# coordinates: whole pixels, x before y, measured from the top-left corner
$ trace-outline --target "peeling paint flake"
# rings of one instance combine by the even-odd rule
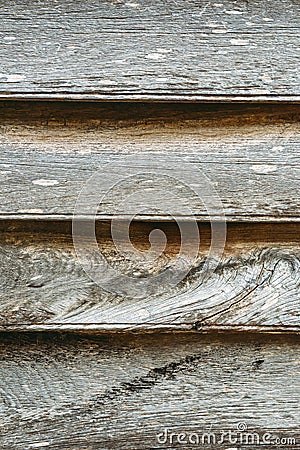
[[[275,165],[270,165],[264,164],[262,165],[252,165],[250,168],[256,173],[261,174],[265,174],[274,172],[277,170],[277,166]]]
[[[215,28],[216,29],[212,29],[212,33],[215,34],[224,34],[228,32],[227,29]]]
[[[35,443],[29,444],[29,447],[32,448],[40,448],[45,447],[50,445],[50,442],[48,441],[44,441],[46,442]]]
[[[3,40],[8,41],[15,41],[17,38],[14,36],[5,36],[3,39]]]
[[[249,41],[241,39],[231,39],[230,42],[233,45],[240,46],[244,46],[249,45]]]
[[[146,56],[147,59],[156,60],[164,59],[166,56],[165,54],[159,53],[151,53],[147,55]]]
[[[156,49],[157,53],[163,53],[163,54],[172,52],[172,49],[160,48],[158,48]]]
[[[234,10],[226,10],[225,13],[231,15],[242,15],[243,13],[242,11]]]
[[[26,77],[22,75],[16,74],[13,74],[9,75],[5,75],[6,77],[6,82],[11,83],[19,82],[23,81]]]
[[[38,180],[33,180],[32,183],[36,185],[45,186],[53,186],[59,184],[59,181],[55,180],[47,179],[36,179]]]
[[[42,209],[38,208],[33,208],[31,209],[21,209],[17,211],[18,213],[23,214],[42,214],[45,212]]]
[[[140,7],[140,4],[131,2],[127,2],[126,4],[125,2],[125,5],[133,8],[137,8]]]

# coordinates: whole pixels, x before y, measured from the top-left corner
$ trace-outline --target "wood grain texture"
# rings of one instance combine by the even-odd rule
[[[197,261],[185,259],[190,270],[188,274],[177,286],[167,289],[157,284],[155,277],[168,269],[177,274],[182,268],[182,260],[176,258],[180,248],[180,240],[175,225],[165,224],[162,228],[168,240],[168,245],[158,258],[154,261],[146,251],[149,246],[148,235],[157,225],[136,224],[132,234],[132,242],[138,253],[127,250],[121,254],[108,236],[108,224],[98,224],[99,248],[109,265],[115,269],[120,276],[125,274],[137,284],[130,295],[119,295],[96,283],[86,273],[75,255],[71,237],[59,234],[14,231],[1,234],[0,245],[0,329],[5,330],[78,330],[119,331],[140,330],[152,332],[160,330],[173,331],[191,330],[205,332],[216,330],[235,330],[271,332],[300,331],[299,287],[300,277],[299,226],[258,225],[245,227],[240,225],[229,227],[228,238],[224,254],[215,272],[207,278],[203,278],[201,270],[210,246],[209,225],[200,225],[202,238]],[[150,283],[142,298],[134,298],[134,290],[139,288],[140,278],[148,279]]]
[[[181,335],[89,336],[55,335],[51,334],[16,335],[2,334],[0,346],[0,402],[1,448],[6,450],[43,448],[58,449],[132,449],[214,448],[218,449],[233,448],[228,441],[220,445],[208,445],[206,440],[203,445],[193,446],[181,444],[159,443],[156,436],[166,429],[174,433],[197,433],[200,437],[206,433],[215,433],[217,441],[222,431],[237,432],[238,423],[246,424],[250,433],[258,433],[261,440],[265,433],[270,433],[272,445],[266,447],[272,449],[297,449],[300,445],[299,435],[300,353],[299,339],[292,336],[279,337],[220,336],[210,337],[180,334]],[[255,442],[251,445],[238,445],[240,450],[265,448]]]
[[[261,105],[241,106],[170,105],[153,106],[124,104],[120,105],[65,105],[41,103],[35,105],[17,102],[2,105],[0,120],[1,133],[0,144],[0,177],[1,181],[0,204],[0,217],[5,218],[69,218],[73,215],[78,195],[91,176],[97,171],[114,185],[116,178],[121,182],[110,191],[102,180],[97,187],[101,202],[97,211],[97,218],[110,218],[114,215],[128,216],[133,209],[136,213],[136,219],[153,220],[170,220],[167,206],[171,204],[171,213],[187,218],[194,217],[198,220],[216,220],[221,215],[218,208],[208,213],[206,207],[194,192],[202,186],[203,174],[208,178],[223,204],[224,212],[228,221],[298,221],[300,216],[299,191],[299,110],[297,106],[279,105],[265,106]],[[149,198],[158,188],[162,191],[159,200],[165,198],[166,203],[159,209],[156,204],[149,204]],[[191,211],[183,213],[176,198],[182,198],[182,204]],[[141,173],[134,177],[128,178],[133,169]],[[80,215],[89,216],[89,210],[83,209]],[[190,169],[180,171],[184,162]],[[94,193],[92,189],[92,194],[85,197],[87,203]],[[165,169],[165,174],[160,175],[160,169]]]
[[[34,1],[4,0],[2,4],[0,15],[1,26],[0,31],[1,46],[0,61],[0,98],[43,98],[125,100],[249,101],[253,100],[276,101],[299,101],[299,3],[295,0],[257,0],[249,2],[228,0],[224,3],[206,1],[170,1],[159,2],[148,0],[138,2],[89,0],[84,2],[67,0],[55,2],[55,6],[46,0]]]

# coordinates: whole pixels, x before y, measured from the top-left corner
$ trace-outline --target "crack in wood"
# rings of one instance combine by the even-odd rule
[[[40,241],[33,235],[31,244],[25,235],[3,235],[0,244],[1,287],[0,318],[0,327],[4,330],[33,328],[44,329],[86,329],[92,329],[116,331],[153,330],[161,328],[178,330],[190,329],[199,330],[232,327],[243,327],[252,329],[297,328],[299,324],[299,306],[300,264],[298,247],[287,245],[262,248],[250,245],[248,249],[238,247],[221,260],[216,270],[207,279],[200,276],[205,255],[200,254],[197,264],[193,264],[189,275],[173,289],[167,292],[136,299],[117,296],[104,290],[88,277],[76,259],[70,240],[59,236],[54,237],[39,235]],[[141,272],[141,261],[119,256],[109,241],[102,243],[100,247],[109,264],[131,277],[137,270]],[[173,260],[172,251],[158,262],[143,260],[143,275],[149,278],[163,270]]]
[[[257,284],[247,292],[241,297],[240,296],[240,295],[235,296],[235,298],[239,296],[238,300],[234,301],[234,298],[230,300],[230,305],[227,307],[218,312],[207,317],[195,323],[192,328],[195,330],[200,330],[206,323],[209,320],[216,316],[221,315],[225,312],[227,312],[234,306],[240,303],[241,302],[254,292],[257,288],[262,286],[263,284],[269,282],[275,270],[278,263],[278,262],[274,265],[274,269],[266,269],[263,264],[260,272],[256,279]],[[260,278],[261,278],[264,270],[271,272],[271,273],[268,281],[268,278],[264,279],[261,283],[258,282]]]
[[[276,434],[299,437],[295,431],[299,422],[298,392],[299,388],[299,340],[296,336],[219,335],[201,336],[189,333],[175,334],[96,335],[84,336],[57,333],[19,334],[2,333],[0,343],[0,408],[1,448],[19,450],[38,447],[41,442],[54,449],[92,449],[107,448],[130,449],[156,448],[156,434],[166,429],[190,432],[200,432],[209,430],[236,429],[237,422],[245,422],[250,430],[265,433],[270,430]]]

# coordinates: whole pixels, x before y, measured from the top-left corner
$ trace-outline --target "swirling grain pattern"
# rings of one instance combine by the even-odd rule
[[[86,274],[75,255],[71,238],[67,236],[46,234],[31,235],[27,233],[3,233],[0,246],[0,285],[1,289],[0,308],[0,327],[7,330],[20,329],[91,329],[116,331],[121,330],[156,330],[160,329],[179,330],[245,329],[268,330],[299,330],[300,253],[296,246],[288,243],[274,243],[267,246],[249,242],[242,247],[238,242],[231,243],[214,273],[204,279],[201,270],[205,255],[205,249],[200,250],[198,261],[190,261],[191,269],[187,277],[175,287],[164,293],[154,286],[140,299],[120,296],[106,291]],[[155,262],[141,251],[138,257],[129,252],[121,256],[111,242],[103,240],[98,247],[111,266],[137,280],[141,277],[151,278],[173,264],[173,271],[180,270],[181,266],[173,263],[176,246],[167,248]]]

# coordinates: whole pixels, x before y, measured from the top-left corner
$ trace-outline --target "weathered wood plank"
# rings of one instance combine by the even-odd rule
[[[101,174],[98,184],[93,182],[88,185],[91,189],[84,197],[84,205],[77,210],[78,215],[91,217],[93,209],[87,204],[97,195],[97,201],[101,201],[96,213],[99,218],[110,218],[114,215],[129,216],[134,210],[136,219],[155,220],[170,220],[170,213],[185,218],[194,217],[201,221],[220,218],[220,208],[211,206],[211,211],[206,210],[211,199],[204,196],[205,203],[197,191],[203,192],[202,185],[204,179],[210,179],[210,186],[219,197],[228,221],[298,221],[300,216],[299,167],[299,108],[295,106],[277,105],[270,106],[232,107],[219,106],[215,109],[201,105],[169,106],[118,105],[106,107],[102,105],[59,105],[39,104],[34,107],[16,103],[3,106],[1,114],[0,165],[1,190],[0,195],[0,217],[5,218],[70,218],[73,214],[79,194],[95,171]]]
[[[223,448],[257,449],[262,448],[263,435],[269,433],[267,449],[285,448],[294,450],[300,447],[299,433],[300,355],[299,339],[293,336],[277,337],[221,336],[165,335],[81,337],[49,334],[18,335],[2,334],[0,346],[0,416],[2,449],[32,449],[37,448],[66,449],[103,449],[196,448],[191,445],[178,444],[176,436],[180,433],[186,433],[185,441],[193,433],[199,437],[197,448]],[[254,435],[254,442],[234,434],[246,426],[247,432]],[[162,435],[166,429],[175,436],[164,444]],[[227,433],[230,429],[237,441],[229,441]],[[223,444],[219,441],[222,431],[225,435]]]
[[[98,224],[99,250],[115,273],[107,281],[103,274],[104,284],[100,284],[88,276],[75,254],[71,237],[67,235],[16,231],[0,234],[0,330],[79,330],[117,331],[140,330],[148,331],[167,330],[181,331],[186,330],[205,331],[229,329],[271,332],[300,331],[299,285],[300,277],[299,226],[282,224],[246,226],[232,224],[228,231],[228,237],[224,253],[215,272],[203,279],[202,268],[210,246],[209,225],[200,225],[201,242],[197,261],[187,252],[184,262],[189,271],[187,276],[181,278],[182,260],[177,258],[180,247],[180,238],[175,225],[165,224],[161,228],[168,240],[168,245],[155,260],[146,251],[149,247],[148,235],[152,229],[157,229],[159,224],[136,224],[132,232],[132,242],[137,252],[126,248],[120,252],[108,236],[109,224]],[[156,277],[168,271],[179,276],[177,285],[162,284]],[[130,288],[121,295],[118,290],[123,274],[130,278]],[[140,284],[145,279],[149,284],[145,287]]]
[[[209,100],[244,101],[263,100],[280,101],[299,100],[299,3],[294,0],[253,1],[229,0],[225,3],[188,1],[141,1],[137,2],[88,0],[84,2],[67,0],[56,2],[54,6],[46,0],[38,1],[16,1],[6,0],[2,2],[0,16],[0,38],[2,43],[0,57],[0,98],[51,98],[125,100]]]

